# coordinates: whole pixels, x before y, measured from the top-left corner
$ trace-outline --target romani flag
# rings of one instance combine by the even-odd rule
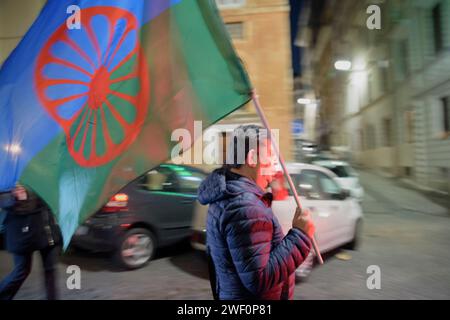
[[[9,191],[18,182],[30,188],[43,198],[55,214],[62,230],[66,247],[80,223],[103,206],[112,196],[128,183],[168,158],[174,145],[170,138],[173,129],[184,128],[193,132],[194,120],[201,120],[206,127],[250,101],[251,85],[244,69],[232,46],[213,0],[49,0],[32,26],[17,47],[3,64],[0,71],[0,191]],[[79,7],[80,28],[69,29],[67,22],[69,5]]]

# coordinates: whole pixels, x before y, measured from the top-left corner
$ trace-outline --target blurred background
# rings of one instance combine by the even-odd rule
[[[295,299],[450,299],[450,221],[450,0],[216,0],[231,38],[250,75],[272,127],[279,130],[280,146],[306,207],[311,208],[318,228],[317,238],[326,258],[324,266],[316,266],[312,256],[298,272]],[[204,224],[207,208],[201,208],[195,200],[198,185],[213,166],[180,166],[165,164],[151,171],[117,195],[78,230],[70,250],[61,257],[59,268],[62,298],[70,299],[211,299],[204,249]],[[4,61],[24,35],[46,1],[42,0],[0,0],[0,64]],[[209,130],[223,139],[239,124],[260,123],[253,105],[249,104],[225,118]],[[273,209],[286,231],[294,210],[292,197],[283,190],[284,180],[271,188],[280,195]],[[39,299],[43,297],[39,267],[35,268],[18,295],[18,299]],[[75,264],[82,269],[82,290],[69,290],[66,286],[66,267]],[[379,266],[381,273],[380,288],[368,288],[369,266]],[[12,269],[12,258],[4,251],[0,251],[0,279]]]

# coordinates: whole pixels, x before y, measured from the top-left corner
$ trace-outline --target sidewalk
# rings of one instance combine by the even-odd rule
[[[450,195],[446,193],[442,192],[435,191],[425,187],[418,187],[415,183],[415,182],[410,180],[404,179],[400,179],[402,180],[397,180],[399,185],[407,189],[418,191],[421,193],[430,200],[435,203],[443,207],[447,207],[448,212],[450,216]]]
[[[387,178],[366,170],[358,170],[360,177],[360,181],[365,190],[365,200],[363,204],[364,210],[375,213],[381,211],[380,206],[391,211],[395,210],[410,211],[418,213],[440,216],[450,216],[449,209],[441,204],[441,202],[432,201],[429,196],[425,195],[423,192],[406,187],[400,181],[395,178]]]

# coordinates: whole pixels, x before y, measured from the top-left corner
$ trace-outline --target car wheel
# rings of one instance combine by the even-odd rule
[[[346,249],[353,250],[357,250],[359,246],[361,241],[362,225],[362,220],[360,219],[358,219],[355,224],[355,228],[353,240],[346,245],[345,248]]]
[[[303,263],[299,266],[295,272],[296,281],[305,281],[308,277],[313,269],[315,258],[314,254],[311,251]]]
[[[142,228],[130,229],[124,236],[123,236],[115,253],[115,257],[116,262],[120,267],[131,270],[143,267],[146,264],[151,260],[154,254],[156,246],[155,236],[148,230]]]

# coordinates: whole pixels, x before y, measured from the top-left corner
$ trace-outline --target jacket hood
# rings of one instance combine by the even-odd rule
[[[226,168],[219,168],[210,173],[201,184],[198,190],[198,199],[201,204],[204,205],[210,204],[224,199],[238,195],[245,192],[251,192],[256,194],[261,197],[264,193],[260,187],[256,185],[253,181],[245,177],[241,177],[235,180],[226,180]]]

